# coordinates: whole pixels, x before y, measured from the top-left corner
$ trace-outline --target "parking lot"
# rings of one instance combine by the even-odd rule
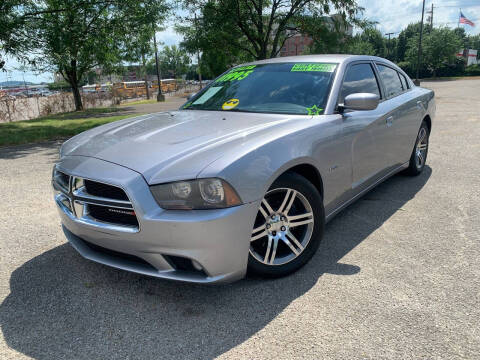
[[[62,232],[50,188],[51,169],[57,158],[59,142],[54,142],[0,149],[0,359],[208,359],[212,358],[283,359],[303,358],[328,359],[475,359],[480,350],[480,79],[422,83],[436,92],[437,116],[433,124],[427,167],[421,176],[414,178],[396,175],[345,210],[327,225],[324,240],[312,261],[294,275],[276,280],[247,279],[227,286],[209,287],[158,280],[109,268],[83,259],[67,244]]]

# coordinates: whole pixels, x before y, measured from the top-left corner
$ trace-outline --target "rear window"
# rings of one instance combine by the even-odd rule
[[[399,75],[397,71],[389,67],[383,65],[377,64],[378,69],[382,80],[386,89],[386,93],[387,97],[392,97],[397,95],[403,92],[403,87]]]
[[[404,75],[400,73],[398,73],[400,77],[403,89],[406,90],[409,88],[408,83]]]

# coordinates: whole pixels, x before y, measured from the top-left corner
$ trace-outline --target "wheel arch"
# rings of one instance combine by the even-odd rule
[[[431,129],[432,123],[430,115],[427,114],[422,120],[426,122],[428,127],[429,133],[431,133]]]
[[[272,183],[277,179],[287,173],[295,173],[302,176],[312,183],[319,192],[323,200],[324,194],[324,185],[322,177],[320,173],[316,167],[310,163],[302,163],[290,167],[285,170],[274,179]]]

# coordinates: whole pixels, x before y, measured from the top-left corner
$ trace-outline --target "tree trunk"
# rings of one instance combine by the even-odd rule
[[[82,111],[83,109],[83,105],[81,96],[77,82],[74,82],[74,84],[71,84],[74,98],[75,104],[75,110],[78,111]]]
[[[61,73],[65,79],[69,84],[71,86],[74,98],[75,106],[75,111],[79,111],[83,110],[83,105],[81,95],[79,89],[79,80],[77,70],[77,66],[76,60],[71,60],[70,64],[70,68],[65,70],[65,73]]]

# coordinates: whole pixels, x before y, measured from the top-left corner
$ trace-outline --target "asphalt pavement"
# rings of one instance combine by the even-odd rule
[[[327,225],[324,240],[311,262],[294,275],[276,280],[246,279],[230,285],[209,287],[165,281],[120,271],[87,261],[74,251],[64,238],[50,188],[51,169],[57,158],[59,142],[53,142],[0,149],[0,359],[208,359],[213,358],[280,359],[479,359],[480,349],[480,80],[434,81],[422,84],[436,91],[438,117],[434,120],[426,169],[421,176],[414,178],[396,175],[349,207]]]

